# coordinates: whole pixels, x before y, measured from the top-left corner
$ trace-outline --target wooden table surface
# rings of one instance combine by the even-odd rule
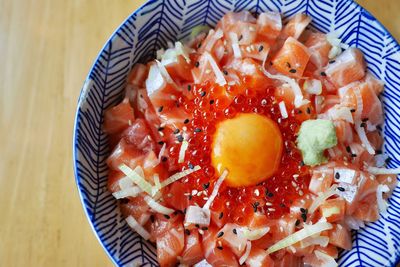
[[[78,195],[73,174],[71,145],[75,110],[78,96],[85,77],[97,54],[114,29],[134,10],[141,4],[143,0],[5,0],[0,1],[0,147],[0,266],[111,266],[112,264],[96,239],[85,217]],[[400,0],[360,0],[359,2],[372,12],[392,33],[399,40],[400,38]]]

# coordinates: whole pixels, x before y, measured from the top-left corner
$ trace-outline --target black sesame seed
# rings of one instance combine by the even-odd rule
[[[162,162],[165,162],[169,159],[167,157],[163,156],[161,158]]]
[[[185,124],[189,123],[190,120],[189,119],[185,119],[184,121],[184,125]]]
[[[170,216],[166,214],[164,214],[164,216],[166,219],[170,219]]]
[[[375,127],[380,131],[382,130],[382,128],[379,124],[378,126]]]
[[[129,203],[129,199],[124,198],[119,200],[121,204],[128,204]]]
[[[272,66],[273,64],[272,60],[269,64]]]
[[[324,77],[328,75],[324,72],[319,73],[322,75],[320,76],[324,76]]]
[[[305,165],[304,161],[300,161],[299,166],[301,167]]]
[[[357,157],[357,154],[352,153],[351,156],[353,158]]]
[[[297,110],[298,115],[299,114],[302,114],[302,111],[301,110]]]
[[[309,113],[310,115],[311,111],[310,107],[307,107],[306,112],[308,115]]]
[[[199,67],[200,64],[197,60],[195,63],[195,67]]]
[[[208,230],[208,227],[203,227],[200,229],[204,231]]]
[[[210,105],[214,104],[215,101],[214,100],[210,100]]]
[[[344,192],[346,190],[342,187],[338,187],[337,189],[342,192]]]
[[[307,216],[304,212],[303,214],[302,212],[301,217],[304,223],[305,221],[306,223],[307,217]]]
[[[162,131],[166,128],[163,127],[160,127],[159,126],[158,131]]]
[[[177,134],[181,131],[179,129],[175,129],[173,133],[176,134]]]
[[[202,45],[201,41],[199,44],[198,42],[197,48],[200,48]]]
[[[363,117],[362,122],[366,122],[370,119],[367,118],[364,118]]]
[[[306,213],[306,209],[302,208],[300,208],[301,213]]]
[[[183,142],[184,139],[182,135],[178,135],[177,138],[178,142]]]
[[[191,234],[189,229],[185,229],[185,233],[186,235],[190,235]]]
[[[241,41],[243,39],[243,35],[240,35],[238,39],[238,41]]]
[[[191,85],[188,85],[187,88],[188,91],[191,91]]]
[[[349,153],[351,153],[351,149],[350,146],[346,146],[346,151]]]
[[[362,128],[366,127],[366,123],[364,122],[363,121],[360,125],[360,127],[364,127]]]
[[[232,230],[235,235],[237,235],[237,230],[235,228]]]
[[[340,173],[336,172],[335,175],[335,179],[340,179]]]
[[[222,211],[219,215],[219,219],[222,219],[224,215],[224,213]]]
[[[155,220],[155,216],[153,215],[150,216],[150,221],[153,223]]]
[[[335,63],[335,60],[331,60],[330,62],[329,60],[329,64],[331,64]]]
[[[143,96],[144,95],[140,94],[140,98],[143,98]]]
[[[186,209],[187,211],[186,207],[182,212],[184,214],[186,214]]]
[[[271,198],[272,197],[275,195],[271,192],[269,192],[267,196]]]
[[[299,226],[300,224],[300,220],[297,219],[295,223],[295,226]]]
[[[221,246],[217,246],[217,249],[222,250],[223,250],[223,247]]]
[[[385,163],[388,164],[391,160],[391,158],[387,158],[386,160],[385,158]]]
[[[194,165],[191,163],[189,163],[188,166],[191,170],[192,169],[194,168]]]
[[[188,195],[188,199],[191,200],[192,200],[192,195]]]
[[[204,97],[206,94],[205,90],[204,92],[203,90],[200,95],[202,96],[200,97]]]
[[[195,227],[198,228],[200,227],[199,224],[195,224]]]
[[[160,145],[162,145],[166,142],[162,141],[159,141],[158,144]]]
[[[382,150],[376,150],[376,154],[382,154]]]
[[[298,71],[295,69],[290,69],[289,72],[292,73],[296,73]]]
[[[198,133],[202,131],[200,128],[196,128],[195,127],[194,132],[197,132]]]
[[[222,231],[218,233],[217,238],[219,238],[223,236],[224,234],[224,232]]]
[[[224,75],[228,75],[228,72],[225,70],[223,70]]]
[[[287,206],[283,203],[280,203],[280,207],[285,208]]]
[[[210,185],[209,181],[208,183],[203,184],[203,187],[204,189],[208,189]]]
[[[291,64],[288,62],[286,62],[287,67],[290,69],[291,69]]]
[[[357,110],[354,109],[349,110],[353,113]]]
[[[163,106],[161,106],[158,108],[158,112],[162,112],[163,110]]]
[[[263,45],[260,45],[258,51],[260,52],[264,49]]]

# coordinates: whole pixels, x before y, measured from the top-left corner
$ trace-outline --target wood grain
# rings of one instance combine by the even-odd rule
[[[0,0],[0,149],[0,266],[108,266],[112,265],[92,232],[83,212],[73,176],[71,146],[75,110],[80,88],[95,57],[109,36],[124,19],[144,1],[121,0],[117,1],[97,0]],[[395,37],[400,38],[399,18],[400,2],[396,0],[359,0],[364,5],[385,24]]]

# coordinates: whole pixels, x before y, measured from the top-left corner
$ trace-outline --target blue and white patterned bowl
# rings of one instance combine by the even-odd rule
[[[151,0],[133,13],[117,30],[103,48],[89,73],[80,96],[77,109],[73,143],[73,153],[76,181],[84,209],[96,235],[113,262],[119,266],[133,265],[138,266],[158,266],[154,245],[143,240],[128,227],[120,213],[116,202],[106,188],[107,168],[105,161],[109,153],[106,136],[102,131],[103,112],[121,100],[127,75],[135,62],[145,62],[153,58],[155,51],[161,47],[165,47],[168,41],[173,41],[187,37],[193,27],[202,24],[212,26],[228,11],[248,10],[257,14],[268,10],[282,12],[286,18],[298,12],[306,13],[313,18],[312,27],[324,32],[336,31],[344,42],[364,51],[369,70],[386,83],[386,88],[382,97],[385,109],[385,151],[392,159],[390,168],[400,166],[400,127],[399,123],[400,113],[400,47],[391,35],[372,15],[351,0]],[[364,229],[353,233],[353,250],[341,254],[339,262],[341,266],[394,266],[400,257],[400,190],[398,186],[389,201],[390,205],[387,213],[381,216],[379,221],[367,225]]]

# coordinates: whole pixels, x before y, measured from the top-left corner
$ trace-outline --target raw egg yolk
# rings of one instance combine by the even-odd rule
[[[232,119],[228,119],[218,124],[213,140],[212,151],[212,165],[220,176],[226,168],[229,173],[226,179],[227,184],[232,187],[250,186],[255,185],[271,177],[277,170],[281,161],[283,142],[281,133],[276,123],[267,117],[256,114],[240,114]]]

